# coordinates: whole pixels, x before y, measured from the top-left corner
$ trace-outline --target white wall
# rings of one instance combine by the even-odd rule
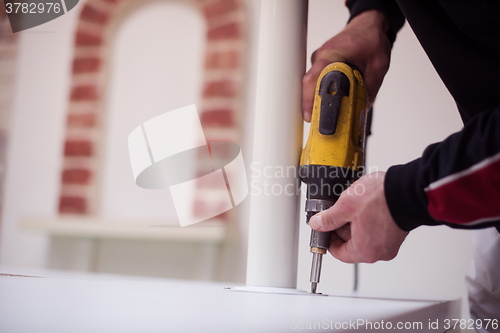
[[[19,56],[17,64],[17,72],[12,112],[10,135],[8,139],[6,181],[4,189],[5,199],[3,205],[0,238],[0,264],[18,266],[44,267],[48,242],[47,237],[23,233],[18,229],[18,221],[25,216],[48,216],[56,214],[58,203],[63,131],[69,89],[73,33],[80,5],[67,14],[42,26],[20,33]]]

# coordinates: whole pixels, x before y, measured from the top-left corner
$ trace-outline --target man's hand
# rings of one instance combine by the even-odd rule
[[[321,72],[327,65],[333,62],[343,62],[353,66],[360,70],[364,77],[368,92],[369,102],[373,103],[387,71],[389,67],[390,59],[390,43],[386,34],[389,26],[383,13],[376,10],[369,10],[359,14],[352,19],[341,32],[329,40],[312,54],[312,66],[303,79],[302,106],[304,120],[308,122],[311,120],[311,116],[316,83]]]
[[[319,231],[335,231],[332,235],[329,251],[336,258],[347,263],[356,263],[360,262],[373,263],[379,260],[391,260],[396,256],[401,245],[408,233],[400,229],[396,224],[389,211],[385,197],[384,188],[385,172],[375,172],[361,178],[344,191],[334,206],[312,217],[309,223],[312,228]]]

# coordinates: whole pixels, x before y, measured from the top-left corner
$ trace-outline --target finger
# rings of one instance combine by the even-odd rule
[[[331,243],[330,244],[329,251],[332,255],[332,256],[341,261],[347,263],[356,263],[360,261],[357,258],[356,252],[353,246],[352,239],[348,240],[347,242],[341,239],[338,235],[334,234],[334,236],[332,235]]]
[[[344,241],[346,242],[351,239],[351,227],[350,223],[348,223],[343,226],[333,231],[336,235]]]
[[[330,231],[335,230],[341,227],[352,220],[351,217],[351,213],[343,203],[342,205],[342,195],[337,202],[337,203],[328,209],[321,212],[315,215],[310,219],[309,224],[314,230],[321,231]]]
[[[321,72],[331,61],[325,59],[321,59],[313,63],[313,64],[309,71],[305,74],[303,78],[302,97],[302,105],[303,117],[305,121],[309,122],[311,121],[312,109],[314,100],[317,81]]]
[[[311,64],[314,64],[315,63],[318,56],[318,52],[319,54],[318,50],[317,50],[313,52],[311,56]]]

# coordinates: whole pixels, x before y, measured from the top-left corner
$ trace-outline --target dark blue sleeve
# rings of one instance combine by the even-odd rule
[[[389,168],[385,180],[385,193],[390,212],[397,224],[404,230],[409,231],[421,225],[436,225],[445,224],[454,228],[483,228],[493,226],[500,228],[500,106],[481,112],[469,121],[462,130],[449,136],[444,141],[430,145],[426,149],[421,157],[409,163]]]

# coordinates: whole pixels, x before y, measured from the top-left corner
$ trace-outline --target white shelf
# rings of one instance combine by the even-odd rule
[[[222,241],[225,237],[226,226],[222,221],[214,219],[186,227],[181,227],[178,225],[168,224],[164,221],[158,220],[142,220],[138,221],[128,220],[112,220],[95,217],[87,217],[69,216],[67,217],[39,218],[26,218],[20,221],[20,226],[22,230],[33,232],[40,232],[56,236],[95,238],[120,239],[164,240],[202,242],[217,243]]]

